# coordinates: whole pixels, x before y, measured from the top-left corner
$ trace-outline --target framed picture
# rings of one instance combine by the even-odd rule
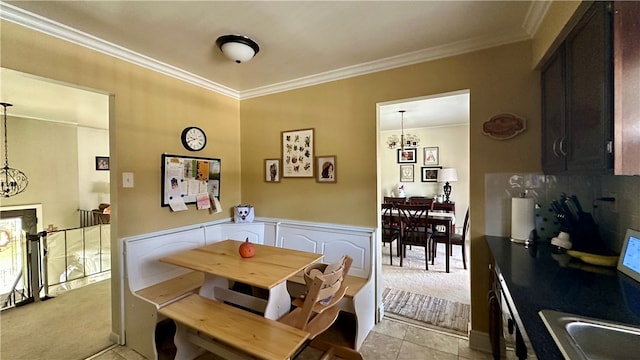
[[[280,182],[281,170],[280,159],[265,159],[265,182],[272,182],[276,183]]]
[[[424,149],[423,147],[424,153],[424,165],[430,166],[431,165],[438,165],[439,163],[439,148],[437,147],[425,147]]]
[[[282,157],[282,177],[301,178],[314,177],[314,129],[301,129],[303,130],[281,131]]]
[[[198,199],[208,195],[209,198],[215,197],[220,201],[221,160],[217,158],[209,158],[189,156],[162,154],[161,206],[168,206],[172,203],[179,202],[183,202],[186,204],[192,204],[196,203]]]
[[[414,182],[414,165],[400,165],[400,181],[403,182]]]
[[[105,156],[96,156],[95,159],[95,169],[99,171],[106,171],[110,170],[109,159],[109,157]]]
[[[438,171],[443,167],[440,166],[436,166],[438,167],[422,167],[421,170],[422,175],[421,176],[421,181],[424,182],[437,182],[438,175]]]
[[[417,159],[417,149],[413,148],[405,148],[404,150],[400,149],[397,150],[397,163],[416,163]]]
[[[316,181],[320,183],[336,183],[337,179],[336,178],[336,157],[337,156],[333,155],[328,156],[316,156]]]

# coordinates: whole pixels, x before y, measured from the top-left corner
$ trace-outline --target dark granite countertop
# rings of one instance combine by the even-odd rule
[[[509,238],[504,237],[486,236],[487,242],[510,295],[516,311],[538,358],[543,359],[563,359],[562,355],[538,314],[539,310],[548,309],[606,320],[640,326],[640,284],[613,268],[600,267],[586,264],[565,254],[556,254],[553,246],[548,243],[540,242],[528,247],[510,242]]]

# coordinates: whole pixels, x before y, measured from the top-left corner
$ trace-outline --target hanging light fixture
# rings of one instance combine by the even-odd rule
[[[237,63],[242,63],[251,60],[259,51],[259,47],[256,42],[248,37],[241,35],[222,35],[215,42],[225,56]]]
[[[401,115],[401,135],[399,139],[397,135],[390,136],[387,141],[388,147],[390,149],[394,149],[399,147],[403,150],[407,147],[418,147],[420,140],[418,136],[410,134],[404,135],[404,116],[405,110],[398,110]]]
[[[7,198],[18,194],[24,191],[28,184],[28,178],[22,171],[15,169],[9,167],[8,156],[7,113],[7,107],[14,106],[9,103],[0,102],[0,105],[4,107],[4,146],[5,162],[4,166],[0,171],[0,185],[3,197]]]

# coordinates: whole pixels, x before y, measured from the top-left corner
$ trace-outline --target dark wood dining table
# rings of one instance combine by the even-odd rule
[[[451,230],[455,222],[455,216],[453,213],[430,211],[428,213],[428,224],[433,228],[439,227],[443,227],[446,239],[446,246],[445,253],[446,257],[445,264],[445,269],[448,274],[450,271],[450,261],[451,239]],[[391,213],[390,217],[391,216],[398,219],[398,223],[401,223],[401,216],[395,208]],[[398,241],[398,253],[401,257],[401,241]],[[425,259],[426,262],[430,259]]]

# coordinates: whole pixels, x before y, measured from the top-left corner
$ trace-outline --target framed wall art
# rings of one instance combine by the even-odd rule
[[[110,168],[109,157],[105,156],[96,156],[95,159],[95,169],[99,171],[106,171],[110,170]]]
[[[437,147],[425,147],[424,149],[423,147],[424,155],[424,162],[423,164],[427,166],[438,165],[439,163],[439,148]]]
[[[162,154],[161,206],[169,206],[171,202],[181,200],[186,204],[196,203],[198,195],[207,194],[211,197],[216,197],[219,201],[220,197],[221,159],[176,155]]]
[[[281,172],[281,168],[280,159],[265,159],[265,182],[271,182],[276,183],[280,182]]]
[[[421,170],[421,181],[424,182],[437,182],[438,175],[438,171],[443,167],[440,166],[436,166],[438,167],[422,167]]]
[[[413,148],[405,148],[404,150],[402,149],[398,149],[397,152],[397,163],[416,163],[417,159],[417,149]]]
[[[306,178],[314,176],[314,129],[300,129],[302,130],[281,131],[282,157],[282,177],[297,178]]]
[[[336,164],[336,155],[332,155],[328,156],[316,156],[316,181],[322,183],[336,183],[337,179],[336,178],[337,171]]]
[[[400,165],[400,181],[403,182],[414,182],[414,165]]]

